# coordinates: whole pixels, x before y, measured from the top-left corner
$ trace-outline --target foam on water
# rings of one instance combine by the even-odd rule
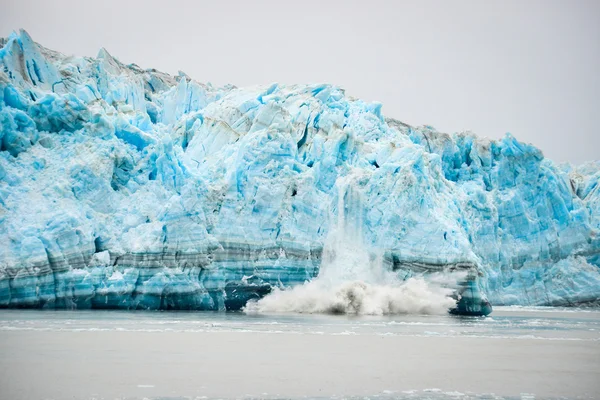
[[[269,295],[257,301],[248,303],[244,310],[248,313],[275,313],[282,312],[373,315],[408,314],[443,314],[456,305],[456,301],[451,297],[459,281],[465,277],[463,273],[441,274],[433,274],[426,277],[422,276],[401,280],[391,271],[385,268],[382,262],[382,256],[372,249],[368,249],[363,240],[362,228],[363,203],[360,188],[360,181],[364,173],[352,173],[337,180],[337,214],[336,225],[330,232],[325,242],[323,260],[319,275],[316,279],[296,287],[284,289],[277,288]]]

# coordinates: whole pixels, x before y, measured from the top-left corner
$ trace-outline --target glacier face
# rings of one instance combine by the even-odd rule
[[[346,96],[342,89],[329,85],[303,85],[238,88],[231,86],[219,88],[199,83],[180,72],[179,77],[120,63],[102,48],[97,58],[67,57],[36,44],[24,30],[0,42],[0,307],[217,309],[236,308],[276,287],[297,285],[318,276],[325,238],[340,213],[351,215],[358,221],[363,242],[382,254],[386,267],[403,280],[422,273],[455,268],[477,269],[480,286],[494,304],[569,305],[600,299],[600,162],[575,167],[554,164],[537,149],[508,135],[496,142],[467,133],[448,135],[426,126],[417,128],[383,116],[379,103],[368,103]],[[361,193],[360,197],[336,191],[336,182],[352,173],[360,175],[353,190]]]

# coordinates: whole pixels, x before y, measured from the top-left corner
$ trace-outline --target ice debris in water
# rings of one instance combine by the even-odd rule
[[[410,278],[405,282],[390,284],[372,284],[360,281],[344,282],[338,286],[332,287],[326,285],[318,279],[287,290],[278,290],[257,301],[249,301],[244,309],[248,313],[278,313],[285,312],[370,315],[413,314],[443,314],[456,305],[456,301],[451,296],[453,290],[446,287],[429,283],[425,278]]]
[[[413,127],[383,115],[381,105],[350,98],[341,88],[325,84],[215,87],[196,82],[183,73],[176,76],[119,62],[102,48],[96,58],[66,56],[38,45],[24,30],[0,41],[0,307],[188,309],[238,309],[275,289],[296,286],[319,276],[316,286],[329,285],[324,308],[336,307],[338,300],[365,296],[360,306],[343,304],[373,313],[414,309],[412,304],[394,301],[395,296],[415,296],[424,303],[415,309],[427,311],[439,293],[429,286],[418,289],[430,274],[459,269],[477,277],[470,287],[483,291],[495,305],[568,305],[597,301],[600,296],[600,162],[576,166],[554,164],[537,149],[508,135],[497,141],[481,139],[470,133],[443,134],[430,127]],[[340,215],[351,216],[363,248],[352,248],[352,241],[327,246]],[[369,278],[373,266],[386,277]],[[349,272],[330,280],[329,271]],[[338,270],[331,262],[343,264],[348,256],[351,262]],[[347,188],[340,203],[339,186]]]

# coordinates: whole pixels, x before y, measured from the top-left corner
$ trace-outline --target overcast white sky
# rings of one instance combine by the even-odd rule
[[[353,96],[382,102],[384,114],[414,125],[429,124],[444,132],[471,130],[481,136],[497,138],[509,131],[522,141],[534,143],[549,157],[557,161],[581,162],[600,158],[600,1],[374,1],[177,1],[56,1],[0,0],[0,36],[6,36],[13,30],[24,27],[40,44],[63,53],[94,56],[102,46],[123,62],[173,73],[182,70],[197,80],[219,85],[230,83],[240,86],[257,84],[330,82],[340,86]]]

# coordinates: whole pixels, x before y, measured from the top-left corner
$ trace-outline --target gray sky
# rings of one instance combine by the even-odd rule
[[[558,161],[581,162],[600,158],[600,1],[378,1],[197,1],[56,1],[0,0],[0,36],[6,36],[13,30],[24,27],[35,40],[52,49],[68,54],[95,56],[101,46],[122,61],[175,74],[180,69],[199,81],[242,86],[255,84],[328,82],[341,86],[352,96],[383,102],[383,113],[414,125],[429,124],[444,132],[471,130],[481,136],[497,138],[508,132],[541,148],[546,156]]]

